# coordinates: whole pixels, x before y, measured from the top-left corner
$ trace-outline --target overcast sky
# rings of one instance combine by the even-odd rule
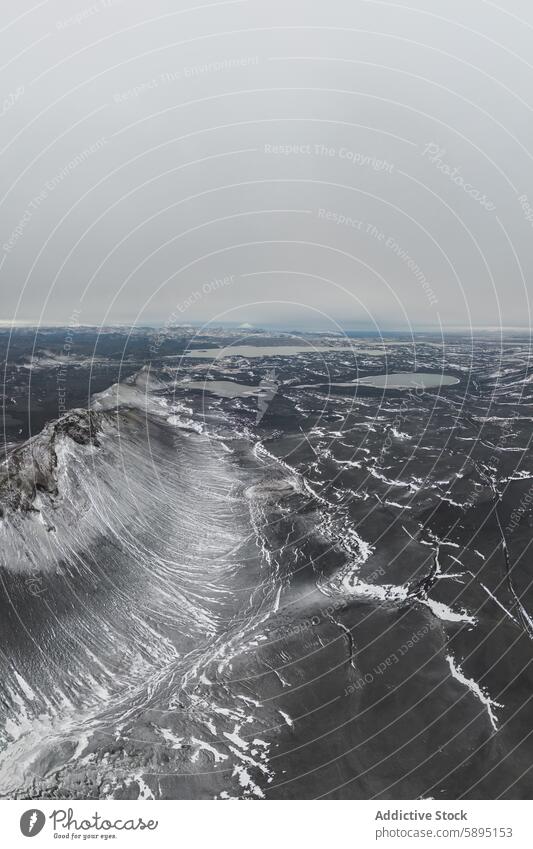
[[[409,4],[353,0],[234,0],[223,2],[184,0],[111,0],[91,3],[82,0],[6,3],[0,37],[2,62],[1,149],[1,320],[66,324],[73,314],[86,324],[223,321],[277,324],[326,329],[529,325],[532,282],[533,202],[533,9],[527,0],[500,0],[499,4],[469,0],[410,0]]]

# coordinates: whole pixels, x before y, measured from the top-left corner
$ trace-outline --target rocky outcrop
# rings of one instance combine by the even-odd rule
[[[75,410],[46,425],[43,431],[14,450],[0,468],[0,518],[4,515],[7,508],[24,511],[34,510],[34,502],[39,491],[54,496],[58,493],[56,469],[58,464],[57,449],[58,440],[69,439],[79,445],[99,445],[98,436],[100,429],[99,414],[92,410]]]

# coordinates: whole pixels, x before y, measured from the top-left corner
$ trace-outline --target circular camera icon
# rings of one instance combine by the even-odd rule
[[[30,809],[23,813],[20,819],[20,830],[25,837],[33,837],[40,833],[44,826],[46,819],[45,815],[41,810],[35,809]]]

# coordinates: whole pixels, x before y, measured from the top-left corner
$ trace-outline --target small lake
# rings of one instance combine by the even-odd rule
[[[188,358],[217,359],[240,356],[247,358],[253,358],[296,355],[302,353],[310,354],[319,353],[326,353],[351,352],[355,355],[361,354],[370,355],[386,355],[386,350],[377,348],[361,348],[354,345],[344,346],[309,345],[279,346],[239,346],[219,348],[190,350],[184,355]]]
[[[395,390],[410,389],[427,389],[455,385],[460,382],[458,378],[449,375],[429,373],[412,373],[394,373],[377,375],[361,378],[352,382],[340,383],[331,383],[332,386],[348,387],[351,386],[365,386],[369,387]]]
[[[370,376],[347,382],[336,382],[298,385],[293,388],[311,389],[319,387],[325,387],[355,388],[362,386],[387,390],[398,390],[427,389],[455,385],[460,382],[458,378],[448,375],[429,373],[410,373],[393,373]]]
[[[180,388],[186,390],[194,389],[209,392],[225,398],[248,397],[256,395],[261,391],[261,387],[237,383],[232,381],[225,381],[209,380],[205,381],[200,380],[196,381],[181,381],[176,384],[176,388]]]

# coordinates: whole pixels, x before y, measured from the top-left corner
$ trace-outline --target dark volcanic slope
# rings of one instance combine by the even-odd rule
[[[14,796],[189,798],[530,797],[533,604],[529,559],[533,474],[530,446],[533,372],[525,339],[505,343],[455,339],[443,346],[428,338],[413,345],[356,343],[356,349],[238,356],[238,349],[215,360],[166,355],[128,380],[93,398],[91,410],[73,411],[9,454],[1,479],[3,748],[0,758],[0,792]],[[385,390],[352,381],[386,372],[420,375],[413,389]],[[457,384],[424,389],[428,376],[455,376]]]

